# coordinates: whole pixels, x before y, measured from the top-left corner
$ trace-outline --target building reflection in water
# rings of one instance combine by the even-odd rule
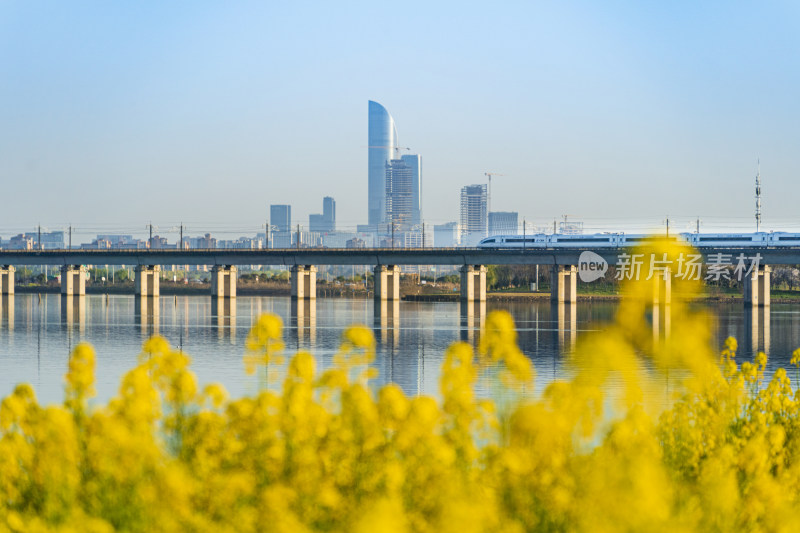
[[[143,334],[150,336],[159,334],[160,328],[160,311],[161,313],[160,297],[135,297],[134,311],[136,320]]]
[[[220,339],[229,338],[231,343],[235,343],[236,335],[237,299],[228,297],[219,297],[211,296],[211,309],[212,325],[217,327],[218,335]]]
[[[461,300],[460,308],[461,341],[473,344],[478,343],[480,336],[480,332],[485,325],[486,313],[486,300],[482,301],[476,301],[470,302]]]
[[[302,343],[307,349],[313,347],[316,341],[316,329],[317,307],[316,299],[293,299],[291,301],[291,320],[290,324],[296,335],[297,347],[299,349]]]

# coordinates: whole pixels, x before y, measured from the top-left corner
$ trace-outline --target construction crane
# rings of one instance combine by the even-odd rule
[[[488,177],[488,189],[487,208],[487,212],[491,212],[491,181],[493,176],[504,176],[506,175],[492,172],[485,172],[484,175]]]

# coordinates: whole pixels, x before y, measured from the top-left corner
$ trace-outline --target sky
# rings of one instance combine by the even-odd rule
[[[430,225],[458,219],[460,187],[486,181],[484,173],[493,171],[492,210],[516,211],[534,225],[550,225],[565,214],[598,230],[638,223],[660,225],[668,217],[679,230],[699,217],[705,224],[754,229],[754,180],[760,158],[765,227],[800,231],[797,203],[800,193],[800,6],[797,2],[620,2],[616,1],[510,2],[206,2],[0,1],[0,236],[30,230],[38,224],[55,231],[71,224],[85,233],[142,233],[151,221],[163,235],[184,222],[190,235],[212,232],[251,236],[265,225],[269,203],[291,203],[294,222],[307,225],[309,213],[321,212],[324,195],[336,198],[338,226],[349,229],[367,219],[367,101],[384,104],[396,122],[400,144],[423,157],[423,216]]]

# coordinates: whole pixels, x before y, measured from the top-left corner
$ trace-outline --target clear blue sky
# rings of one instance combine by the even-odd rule
[[[506,174],[493,182],[493,210],[517,210],[530,221],[544,223],[565,213],[588,219],[653,219],[669,215],[752,219],[755,160],[761,157],[765,221],[797,217],[800,188],[800,6],[797,2],[375,2],[0,2],[0,231],[41,223],[54,228],[67,224],[142,229],[149,220],[164,226],[185,221],[194,235],[206,227],[263,225],[269,203],[291,203],[296,221],[306,224],[308,212],[320,212],[323,195],[336,197],[340,225],[366,222],[367,150],[367,100],[383,103],[397,122],[400,143],[424,156],[424,217],[432,224],[457,219],[460,186],[483,181],[485,170]]]

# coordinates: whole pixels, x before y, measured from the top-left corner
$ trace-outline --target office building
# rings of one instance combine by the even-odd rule
[[[386,201],[386,222],[393,225],[395,231],[409,229],[412,224],[412,181],[413,177],[412,170],[402,159],[394,159],[386,162],[385,173]]]
[[[411,174],[411,198],[410,202],[411,216],[410,225],[418,225],[422,223],[422,206],[421,191],[422,169],[421,156],[417,154],[407,154],[401,156],[401,159],[410,170]]]
[[[292,229],[291,226],[291,206],[282,204],[274,204],[270,206],[270,232],[269,232],[271,244],[270,248],[290,248],[292,243],[291,236]]]
[[[331,197],[324,197],[323,202],[323,214],[313,214],[309,215],[309,228],[311,232],[328,233],[334,233],[336,224],[335,221],[335,200]]]
[[[385,108],[377,102],[369,101],[368,106],[368,224],[374,228],[378,227],[386,221],[385,174],[387,162],[394,158],[394,151],[397,146],[397,134],[394,120]]]
[[[519,221],[518,212],[489,212],[488,233],[490,235],[514,235],[518,234]]]
[[[461,190],[461,244],[468,246],[476,245],[481,239],[487,236],[488,232],[488,193],[486,184],[464,186]]]

